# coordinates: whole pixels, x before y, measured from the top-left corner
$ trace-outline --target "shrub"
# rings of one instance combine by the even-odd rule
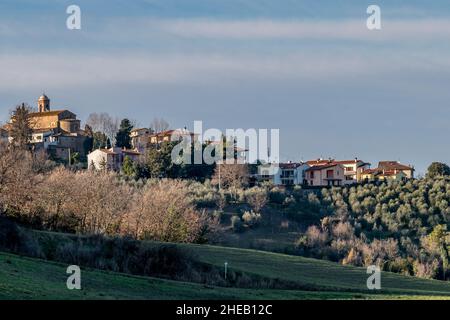
[[[267,193],[266,189],[260,188],[252,188],[246,191],[245,198],[247,202],[253,209],[256,213],[261,213],[262,208],[263,209],[267,202],[268,196],[267,198]]]
[[[4,217],[0,217],[0,250],[2,250],[14,253],[26,255],[33,257],[43,257],[42,251],[39,245],[35,239],[31,237],[28,233],[20,228],[17,224],[10,220]]]
[[[245,211],[242,217],[242,219],[249,227],[257,225],[260,221],[261,219],[261,215],[252,211]]]
[[[231,226],[233,230],[233,231],[238,232],[242,232],[243,230],[243,225],[242,221],[240,217],[235,215],[231,217]]]

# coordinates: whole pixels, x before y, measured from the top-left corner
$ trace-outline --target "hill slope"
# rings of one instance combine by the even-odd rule
[[[197,254],[200,260],[218,266],[223,266],[224,262],[228,262],[228,267],[244,272],[256,274],[270,278],[277,278],[298,283],[305,289],[331,291],[353,291],[365,293],[373,293],[367,289],[366,283],[368,276],[365,268],[350,266],[345,266],[328,261],[247,249],[231,248],[203,245],[181,244],[178,245],[189,249]],[[450,299],[450,282],[420,279],[415,277],[405,276],[389,272],[383,272],[381,279],[381,289],[378,293],[395,294],[448,295]]]
[[[366,283],[368,276],[365,268],[341,265],[327,261],[262,251],[205,245],[181,244],[175,244],[180,248],[192,252],[194,257],[202,262],[223,269],[224,263],[228,262],[229,271],[237,271],[250,276],[255,275],[265,279],[279,279],[283,282],[293,284],[288,286],[297,290],[308,291],[307,297],[315,297],[314,291],[328,293],[333,292],[337,294],[348,293],[350,297],[355,294],[364,295],[410,295],[433,296],[446,296],[450,298],[450,282],[427,280],[386,272],[382,272],[381,283],[381,290],[375,292],[367,290]],[[43,232],[37,232],[37,237],[43,246],[51,248],[57,243],[77,240],[77,236],[59,233]],[[217,298],[223,298],[223,295],[236,295],[236,299],[250,294],[253,298],[253,293],[257,292],[263,298],[267,298],[267,294],[279,294],[274,290],[246,290],[226,288],[219,288]],[[158,285],[180,285],[184,286],[188,284],[177,282],[170,282],[152,279],[158,281]],[[193,295],[187,293],[186,298],[195,298],[199,288],[204,288],[204,286],[191,284],[197,291]],[[281,290],[281,298],[285,298],[294,291]],[[214,290],[207,293],[203,298],[215,298]],[[160,246],[162,243],[152,242],[147,243],[152,246]],[[141,298],[152,298],[146,294]],[[62,278],[67,277],[63,271]],[[43,266],[41,271],[46,274]],[[31,261],[29,258],[22,261]],[[103,274],[98,271],[94,271],[98,274]],[[167,293],[169,297],[174,295]],[[304,292],[300,296],[305,297]],[[135,277],[141,279],[151,279]],[[184,298],[181,294],[180,298]]]
[[[358,294],[325,292],[307,292],[292,290],[259,290],[243,289],[208,287],[201,285],[151,278],[132,276],[117,273],[82,269],[82,290],[67,290],[66,285],[66,266],[62,264],[35,259],[21,257],[0,252],[0,299],[125,299],[178,299],[182,300],[199,299],[336,299],[373,298],[375,297]],[[378,298],[406,298],[395,296],[374,296]]]

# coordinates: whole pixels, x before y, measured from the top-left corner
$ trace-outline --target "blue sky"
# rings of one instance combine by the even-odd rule
[[[44,91],[51,97],[53,107],[67,107],[84,119],[92,112],[106,111],[113,115],[137,120],[141,126],[147,126],[154,117],[163,117],[175,127],[192,126],[194,120],[203,120],[205,128],[279,128],[281,139],[281,159],[295,161],[321,157],[352,158],[356,156],[374,164],[379,160],[399,160],[407,164],[414,164],[421,173],[432,160],[450,162],[448,147],[450,106],[450,7],[446,1],[391,1],[213,0],[65,1],[1,0],[0,8],[0,121],[5,121],[13,106],[23,101],[35,105],[37,97]],[[65,28],[66,9],[69,4],[78,4],[82,11],[82,30],[70,31]],[[368,4],[379,4],[382,15],[382,31],[368,31],[365,26]]]

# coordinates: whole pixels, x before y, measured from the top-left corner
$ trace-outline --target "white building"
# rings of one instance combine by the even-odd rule
[[[130,150],[118,148],[111,148],[109,149],[99,149],[95,150],[88,155],[88,169],[94,169],[99,170],[103,169],[116,171],[120,171],[122,167],[125,157],[129,157],[133,161],[138,161],[141,153],[135,150]]]
[[[266,164],[258,166],[258,181],[271,181],[274,185],[291,186],[296,185],[300,185],[304,184],[305,178],[305,170],[309,168],[309,165],[306,163],[299,163],[287,162],[289,163],[270,164]]]

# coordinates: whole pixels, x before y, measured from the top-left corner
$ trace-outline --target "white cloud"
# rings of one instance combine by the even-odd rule
[[[253,39],[324,39],[378,41],[387,40],[427,40],[441,38],[449,39],[450,35],[450,20],[392,20],[382,19],[382,30],[376,31],[369,31],[366,27],[366,21],[363,17],[361,20],[312,21],[300,21],[254,20],[218,20],[196,19],[161,20],[157,24],[161,30],[178,36],[195,38],[199,37],[210,38]]]
[[[351,77],[371,77],[386,74],[399,74],[406,72],[444,73],[450,66],[449,58],[431,54],[423,55],[414,54],[402,55],[387,54],[383,52],[354,52],[350,49],[343,51],[337,51],[333,53],[312,50],[286,54],[273,55],[235,54],[222,55],[206,54],[173,55],[129,54],[111,53],[107,56],[100,54],[53,54],[49,55],[39,54],[0,54],[0,69],[2,73],[0,84],[2,90],[30,88],[77,86],[101,86],[126,83],[136,84],[169,83],[212,84],[237,81],[268,80],[275,81],[282,80],[309,79],[314,80],[343,79]]]
[[[350,40],[374,42],[385,41],[447,41],[450,37],[450,19],[424,19],[394,20],[382,17],[382,30],[369,31],[366,26],[366,17],[362,16],[359,20],[307,20],[303,21],[294,20],[256,19],[239,20],[195,18],[184,19],[136,18],[132,19],[120,17],[99,20],[92,28],[85,27],[80,34],[87,39],[98,41],[114,41],[118,46],[122,42],[129,44],[135,42],[142,45],[142,41],[157,41],[172,36],[190,39],[273,40],[283,39],[288,40]],[[0,37],[31,37],[35,40],[40,38],[49,40],[55,37],[67,37],[67,31],[64,25],[57,25],[44,21],[37,23],[38,27],[32,24],[20,23],[10,20],[0,21]]]

